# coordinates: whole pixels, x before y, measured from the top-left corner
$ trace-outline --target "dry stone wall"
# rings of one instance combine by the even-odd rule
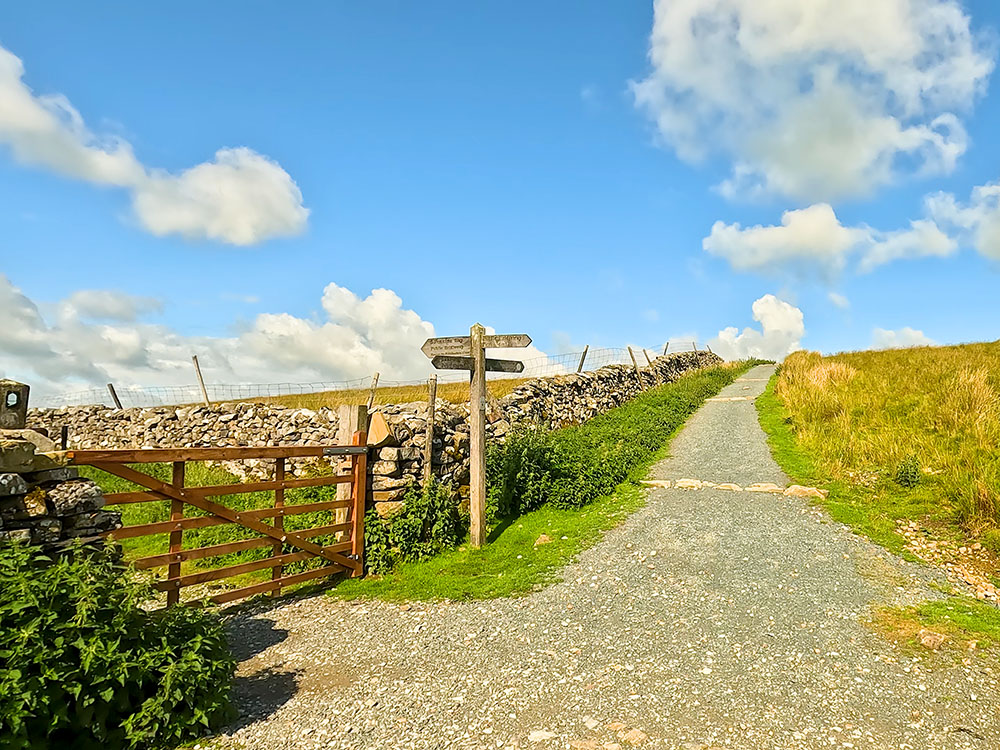
[[[83,449],[165,447],[248,446],[336,444],[339,423],[334,409],[297,409],[262,403],[234,403],[214,405],[115,410],[100,405],[28,411],[28,426],[46,429],[56,435],[64,424],[68,427],[69,447]],[[686,372],[723,362],[711,352],[683,352],[660,357],[637,374],[632,366],[614,365],[590,372],[536,379],[518,386],[510,394],[487,405],[487,432],[492,439],[502,439],[517,423],[541,423],[554,427],[578,424],[624,403],[648,388],[675,380]],[[385,445],[374,447],[369,463],[370,500],[385,514],[395,511],[408,487],[422,477],[427,415],[427,402],[378,406],[390,433]],[[438,401],[435,410],[435,427],[432,454],[434,476],[466,492],[469,479],[469,405]],[[242,476],[267,476],[271,461],[231,463],[226,468]]]
[[[121,526],[120,514],[103,510],[105,501],[101,489],[92,481],[79,477],[77,469],[63,465],[63,460],[54,443],[34,430],[0,430],[0,539],[15,539],[54,547],[80,539],[93,539],[101,533]]]

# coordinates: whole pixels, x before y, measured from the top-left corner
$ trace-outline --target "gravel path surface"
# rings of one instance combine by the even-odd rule
[[[1000,747],[1000,671],[986,658],[929,661],[905,654],[861,624],[875,604],[915,602],[936,595],[927,585],[937,573],[905,562],[849,532],[800,500],[764,494],[710,490],[651,489],[647,506],[564,570],[564,581],[524,598],[460,604],[344,603],[321,597],[238,613],[229,624],[242,660],[237,691],[242,718],[211,746],[241,748],[624,748],[877,748],[886,750]],[[653,477],[739,483],[788,482],[770,456],[751,400],[707,402],[675,439],[672,456],[654,467]],[[724,390],[722,397],[758,396],[773,368],[758,367]]]

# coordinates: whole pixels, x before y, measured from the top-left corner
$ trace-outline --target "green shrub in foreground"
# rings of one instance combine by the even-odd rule
[[[53,560],[36,547],[7,543],[0,546],[0,745],[7,750],[65,748],[116,750],[120,748],[161,748],[197,737],[230,717],[229,693],[234,666],[219,619],[209,612],[182,606],[150,613],[140,607],[151,595],[148,586],[138,582],[109,549],[78,548]]]
[[[578,508],[612,492],[634,468],[653,455],[700,405],[704,400],[732,382],[743,370],[731,367],[715,367],[686,375],[674,382],[646,392],[623,405],[596,417],[581,425],[550,431],[543,428],[525,428],[508,435],[504,443],[489,443],[487,454],[488,515],[491,521],[516,516],[548,504],[560,508]]]

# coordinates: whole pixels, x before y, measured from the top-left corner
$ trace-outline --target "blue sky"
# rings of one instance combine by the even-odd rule
[[[751,305],[774,294],[772,336],[722,337],[738,354],[762,348],[779,356],[795,345],[829,352],[885,344],[997,339],[997,248],[992,244],[993,198],[970,202],[971,190],[1000,181],[1000,95],[991,84],[1000,7],[991,2],[932,1],[970,41],[965,47],[934,38],[916,0],[892,0],[898,19],[853,0],[815,5],[830,18],[800,19],[801,47],[775,50],[790,35],[746,0],[725,0],[724,22],[755,31],[759,43],[693,36],[678,4],[660,9],[650,62],[654,9],[647,3],[295,3],[236,2],[151,4],[20,3],[0,8],[0,47],[23,64],[0,87],[0,273],[7,279],[8,335],[0,334],[0,372],[64,389],[115,378],[152,384],[176,380],[192,352],[203,352],[214,379],[342,379],[380,367],[397,377],[414,377],[425,364],[412,352],[431,324],[436,335],[460,334],[476,319],[501,331],[528,332],[545,353],[592,346],[651,345],[692,332],[706,342],[728,327],[761,329]],[[808,160],[839,137],[817,125],[843,92],[863,118],[862,134],[899,124],[880,144],[886,160],[846,173],[850,144],[813,169]],[[234,190],[251,168],[260,180],[242,199],[195,206],[183,173],[226,149],[243,149],[217,190]],[[25,90],[36,99],[55,95],[64,133],[28,132],[19,118]],[[130,147],[124,177],[101,167],[70,167],[59,136],[93,153]],[[920,219],[932,221],[941,236],[897,238],[903,256],[860,273],[857,261]],[[783,212],[829,204],[836,219],[812,209],[793,233],[747,234],[747,226],[780,226]],[[949,67],[908,71],[908,53],[916,45]],[[831,50],[846,50],[835,84],[821,84]],[[927,211],[926,195],[952,193],[957,208]],[[702,246],[717,221],[734,229],[709,252]],[[842,6],[873,15],[862,39]],[[812,91],[818,100],[807,129],[794,124]],[[739,97],[715,89],[734,70],[741,76]],[[900,103],[918,78],[924,87],[915,104]],[[329,284],[358,296],[330,303]],[[751,175],[723,187],[740,163]],[[378,288],[391,290],[400,300],[368,298]],[[718,70],[691,63],[709,54]],[[874,50],[903,50],[886,62]],[[843,243],[824,246],[841,227]],[[937,118],[952,116],[964,135]]]

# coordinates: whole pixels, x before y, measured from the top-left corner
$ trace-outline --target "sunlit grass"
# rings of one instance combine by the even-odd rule
[[[995,549],[1000,549],[1000,405],[1000,342],[984,344],[851,353],[826,357],[806,352],[794,353],[783,363],[773,391],[782,411],[780,417],[766,398],[761,401],[762,421],[775,441],[776,430],[784,429],[794,439],[788,446],[808,457],[809,467],[801,466],[791,473],[803,473],[846,488],[841,496],[854,496],[859,507],[867,503],[885,511],[886,518],[919,517],[960,529],[963,535],[978,537]],[[908,489],[896,481],[897,473],[908,457],[914,457],[921,468],[917,485]]]

